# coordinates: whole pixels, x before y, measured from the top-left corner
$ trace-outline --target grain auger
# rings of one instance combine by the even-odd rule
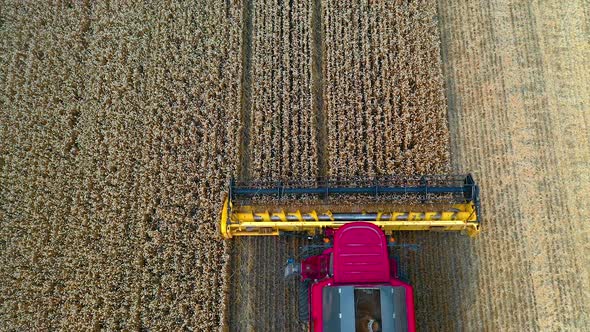
[[[221,233],[226,238],[241,236],[323,236],[350,222],[369,222],[378,227],[388,236],[395,231],[464,231],[470,236],[476,236],[480,232],[479,211],[479,189],[471,175],[446,176],[387,177],[367,179],[327,180],[304,182],[230,182],[221,215]]]

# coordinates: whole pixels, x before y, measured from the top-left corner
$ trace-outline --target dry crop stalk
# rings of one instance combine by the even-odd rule
[[[311,102],[311,53],[310,49],[311,39],[310,29],[311,3],[295,1],[290,8],[287,4],[280,5],[254,1],[252,51],[252,83],[251,148],[251,174],[253,178],[285,178],[293,176],[313,177],[317,169],[317,153],[315,147],[316,142]]]
[[[324,32],[326,43],[326,60],[324,92],[328,117],[329,173],[338,176],[366,174],[383,174],[444,173],[448,168],[448,134],[446,126],[445,98],[442,89],[442,79],[436,23],[433,19],[437,8],[429,1],[387,4],[383,2],[361,2],[360,6],[338,1],[324,0],[322,4],[324,15]]]

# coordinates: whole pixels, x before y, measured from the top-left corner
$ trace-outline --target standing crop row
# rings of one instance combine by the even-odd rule
[[[329,174],[333,176],[388,174],[442,173],[448,170],[449,152],[446,107],[442,76],[435,2],[430,0],[412,1],[403,0],[391,1],[362,1],[354,3],[331,0],[322,0],[325,46],[324,96],[328,130]]]
[[[252,90],[250,136],[250,173],[253,178],[309,178],[317,173],[317,161],[315,121],[312,109],[311,82],[311,3],[304,1],[300,1],[276,3],[272,1],[255,1],[253,11],[252,48]]]

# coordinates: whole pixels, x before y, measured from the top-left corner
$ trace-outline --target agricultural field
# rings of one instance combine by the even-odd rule
[[[583,0],[527,2],[507,1],[411,0],[341,2],[334,0],[292,1],[250,0],[159,5],[127,2],[25,2],[0,0],[0,304],[0,330],[103,330],[306,331],[299,321],[296,282],[283,280],[283,264],[306,241],[292,238],[241,238],[223,242],[218,229],[218,215],[228,180],[284,180],[395,174],[473,173],[482,187],[483,233],[474,240],[460,234],[397,234],[398,242],[418,244],[421,248],[400,258],[406,278],[415,286],[416,314],[419,331],[584,331],[590,324],[589,192],[590,184],[590,48],[587,4]]]
[[[311,179],[321,176],[339,177],[396,173],[409,175],[417,173],[438,174],[449,168],[449,139],[440,55],[435,2],[417,2],[401,7],[395,5],[353,6],[335,1],[291,5],[256,2],[248,10],[247,22],[251,43],[247,68],[251,66],[251,76],[247,81],[250,100],[246,104],[249,122],[247,149],[242,145],[242,179]],[[295,284],[283,281],[282,267],[288,257],[297,256],[301,240],[238,238],[233,243],[230,285],[234,286],[230,298],[229,329],[246,331],[305,330],[297,320],[298,304]],[[318,46],[315,42],[318,37],[325,41]],[[317,128],[321,122],[326,126],[322,131]],[[313,70],[319,62],[322,71]],[[386,33],[392,26],[396,30]]]
[[[446,102],[444,93],[439,44],[439,31],[436,18],[436,2],[428,0],[424,1],[363,2],[353,5],[347,1],[322,1],[324,25],[323,33],[325,42],[324,93],[327,133],[328,176],[335,177],[382,175],[443,174],[447,173],[449,164],[449,136],[446,117]]]

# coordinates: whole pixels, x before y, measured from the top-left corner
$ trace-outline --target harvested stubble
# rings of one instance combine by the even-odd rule
[[[325,43],[324,98],[326,107],[328,132],[328,173],[332,176],[345,176],[380,174],[432,174],[447,173],[449,162],[448,131],[446,117],[446,102],[443,90],[438,30],[436,16],[436,3],[430,0],[412,1],[363,1],[353,4],[346,1],[326,0],[322,2]]]
[[[215,330],[223,319],[224,287],[223,277],[228,251],[216,232],[217,211],[227,176],[235,171],[239,108],[240,4],[152,5],[141,3],[61,3],[54,5],[43,2],[1,2],[0,7],[0,305],[0,330],[79,330],[86,329]]]
[[[244,151],[242,157],[248,160],[241,164],[249,168],[241,174],[247,174],[252,179],[310,179],[317,176],[317,148],[311,89],[311,27],[312,3],[307,1],[281,2],[253,1],[251,10],[252,30],[248,31],[252,37],[251,60],[251,95],[250,123],[247,124],[249,139],[248,153]],[[229,282],[232,288],[230,303],[229,326],[230,331],[295,331],[302,328],[297,319],[297,308],[296,283],[284,281],[282,268],[288,257],[296,253],[299,242],[282,238],[238,238],[233,240],[231,276]]]
[[[454,287],[466,291],[469,301],[451,301],[459,318],[447,326],[452,330],[526,331],[587,331],[590,324],[590,226],[588,222],[590,215],[590,105],[588,101],[590,77],[587,1],[575,0],[567,1],[551,0],[535,2],[505,1],[492,1],[486,6],[470,1],[439,0],[444,67],[446,73],[450,110],[453,162],[456,168],[474,172],[482,185],[482,207],[484,211],[483,233],[473,244],[472,252],[462,257],[453,251],[455,266],[472,266],[471,274],[455,281]]]

